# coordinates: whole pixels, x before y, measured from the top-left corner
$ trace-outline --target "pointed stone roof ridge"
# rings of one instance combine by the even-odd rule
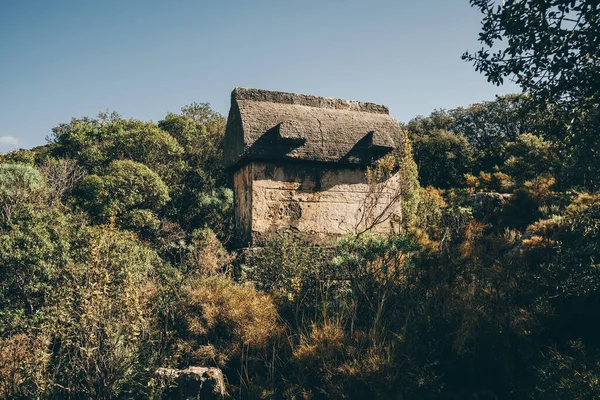
[[[332,109],[345,110],[383,114],[389,114],[389,110],[386,106],[373,103],[318,96],[285,92],[257,89],[237,87],[232,91],[232,100],[245,100],[286,104],[300,105],[312,107]]]
[[[231,167],[253,160],[274,161],[289,160],[343,164],[365,164],[391,151],[400,145],[403,139],[403,134],[397,121],[389,115],[388,107],[378,104],[291,93],[255,89],[235,88],[232,93],[230,109],[226,127],[224,155],[226,167]]]

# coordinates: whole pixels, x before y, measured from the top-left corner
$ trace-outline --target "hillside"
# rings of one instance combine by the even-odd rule
[[[414,164],[408,148],[398,154],[394,168],[401,168],[410,189],[404,196],[404,232],[398,236],[349,235],[332,250],[318,248],[290,237],[274,237],[255,257],[240,259],[232,249],[232,196],[230,178],[222,166],[224,119],[206,104],[192,104],[154,124],[105,114],[95,118],[74,119],[55,128],[48,146],[3,154],[0,165],[2,213],[0,235],[1,292],[0,391],[1,397],[51,397],[138,398],[161,395],[154,373],[157,367],[217,366],[224,371],[231,397],[341,398],[350,393],[383,398],[463,398],[470,395],[521,398],[562,396],[588,398],[598,391],[599,361],[597,326],[600,277],[597,269],[600,199],[558,154],[560,146],[539,134],[546,127],[543,115],[531,115],[521,96],[510,96],[464,108],[440,110],[401,126],[412,144]]]

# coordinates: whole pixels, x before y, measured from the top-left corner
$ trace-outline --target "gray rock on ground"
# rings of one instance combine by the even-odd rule
[[[226,392],[224,378],[222,371],[218,368],[208,367],[192,367],[182,370],[167,368],[158,368],[155,373],[168,399],[183,399],[194,398],[204,400],[221,400],[225,398]]]
[[[504,194],[493,192],[481,192],[471,195],[468,201],[469,205],[473,208],[473,214],[480,217],[492,215],[493,213],[501,210],[511,196],[510,194]]]

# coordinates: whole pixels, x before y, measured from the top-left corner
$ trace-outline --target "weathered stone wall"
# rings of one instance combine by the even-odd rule
[[[235,222],[236,237],[235,240],[237,246],[243,247],[251,242],[252,216],[252,186],[251,165],[247,164],[239,169],[234,173],[234,194]]]
[[[240,246],[259,246],[270,234],[286,232],[302,236],[321,244],[326,244],[343,235],[362,228],[360,221],[364,220],[365,200],[374,193],[365,180],[365,171],[360,168],[351,168],[328,164],[251,162],[237,171],[234,178],[235,186],[236,231],[240,233],[238,241]],[[380,213],[396,192],[396,182],[393,177],[380,196],[378,204],[374,211],[375,214]],[[397,229],[397,223],[393,217],[374,228],[374,232],[389,232]],[[388,214],[397,213],[397,207],[389,210]]]

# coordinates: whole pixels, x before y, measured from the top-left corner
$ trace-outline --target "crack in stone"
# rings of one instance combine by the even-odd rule
[[[321,145],[323,154],[325,153],[324,136],[322,127],[322,123],[320,119],[317,117],[315,117],[317,121],[319,124],[319,129],[321,136]]]

